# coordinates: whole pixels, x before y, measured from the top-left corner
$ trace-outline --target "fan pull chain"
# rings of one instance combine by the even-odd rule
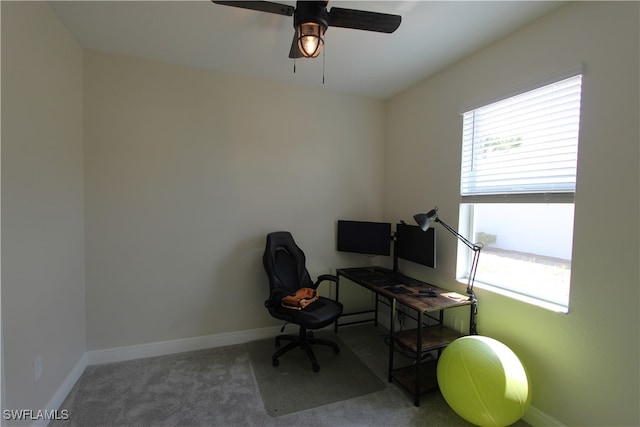
[[[325,83],[325,62],[326,52],[326,48],[327,47],[323,48],[323,70],[322,80],[323,86]]]
[[[293,72],[295,75],[296,71],[296,58],[294,58],[294,62],[293,65],[294,63]]]

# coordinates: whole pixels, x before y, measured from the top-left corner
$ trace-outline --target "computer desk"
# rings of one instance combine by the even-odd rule
[[[378,323],[378,302],[382,296],[390,308],[388,382],[396,381],[413,394],[415,406],[419,406],[420,395],[425,392],[437,388],[436,369],[437,359],[430,362],[423,362],[423,355],[436,349],[439,354],[450,342],[464,335],[444,325],[444,310],[455,307],[470,306],[470,323],[474,312],[472,302],[467,296],[452,292],[427,283],[381,267],[337,268],[336,300],[339,301],[340,277],[344,278],[375,293],[375,308],[368,310],[345,313],[335,323],[335,333],[342,326],[368,322]],[[395,332],[394,316],[400,304],[416,313],[416,329]],[[414,364],[394,369],[394,350],[395,344],[415,355]],[[340,319],[372,312],[374,316],[370,319],[339,323]],[[438,295],[434,297],[421,295],[420,290],[433,290]],[[429,319],[436,323],[427,325],[423,323]]]

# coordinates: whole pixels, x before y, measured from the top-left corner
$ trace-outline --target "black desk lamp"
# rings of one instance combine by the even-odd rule
[[[477,334],[476,326],[477,302],[473,289],[480,252],[483,247],[482,243],[474,243],[470,241],[440,219],[437,214],[438,208],[436,207],[427,213],[423,213],[414,215],[414,219],[423,231],[427,231],[430,226],[432,221],[440,223],[445,229],[455,236],[474,252],[471,267],[469,274],[466,292],[469,296],[469,300],[472,301],[472,308],[473,312],[470,324],[470,334]]]

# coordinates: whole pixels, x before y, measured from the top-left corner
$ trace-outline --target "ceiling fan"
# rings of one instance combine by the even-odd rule
[[[333,7],[327,11],[327,1],[297,1],[295,8],[291,6],[267,1],[225,1],[211,0],[217,4],[288,16],[294,16],[294,27],[295,31],[288,58],[298,58],[302,57],[313,58],[318,56],[324,43],[324,34],[329,26],[386,33],[392,33],[400,26],[402,16],[375,12]]]

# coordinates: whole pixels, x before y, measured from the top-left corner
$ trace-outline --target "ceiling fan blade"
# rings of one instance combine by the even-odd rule
[[[400,26],[402,16],[375,12],[340,8],[333,6],[329,12],[329,26],[339,27],[379,32],[388,33],[392,33]]]
[[[296,59],[294,58],[299,58],[304,57],[299,49],[297,41],[296,33],[294,33],[289,55],[289,58]]]
[[[270,13],[278,14],[288,16],[292,16],[294,13],[294,7],[283,4],[265,1],[224,1],[212,0],[213,3],[227,6],[231,6],[241,8]]]

